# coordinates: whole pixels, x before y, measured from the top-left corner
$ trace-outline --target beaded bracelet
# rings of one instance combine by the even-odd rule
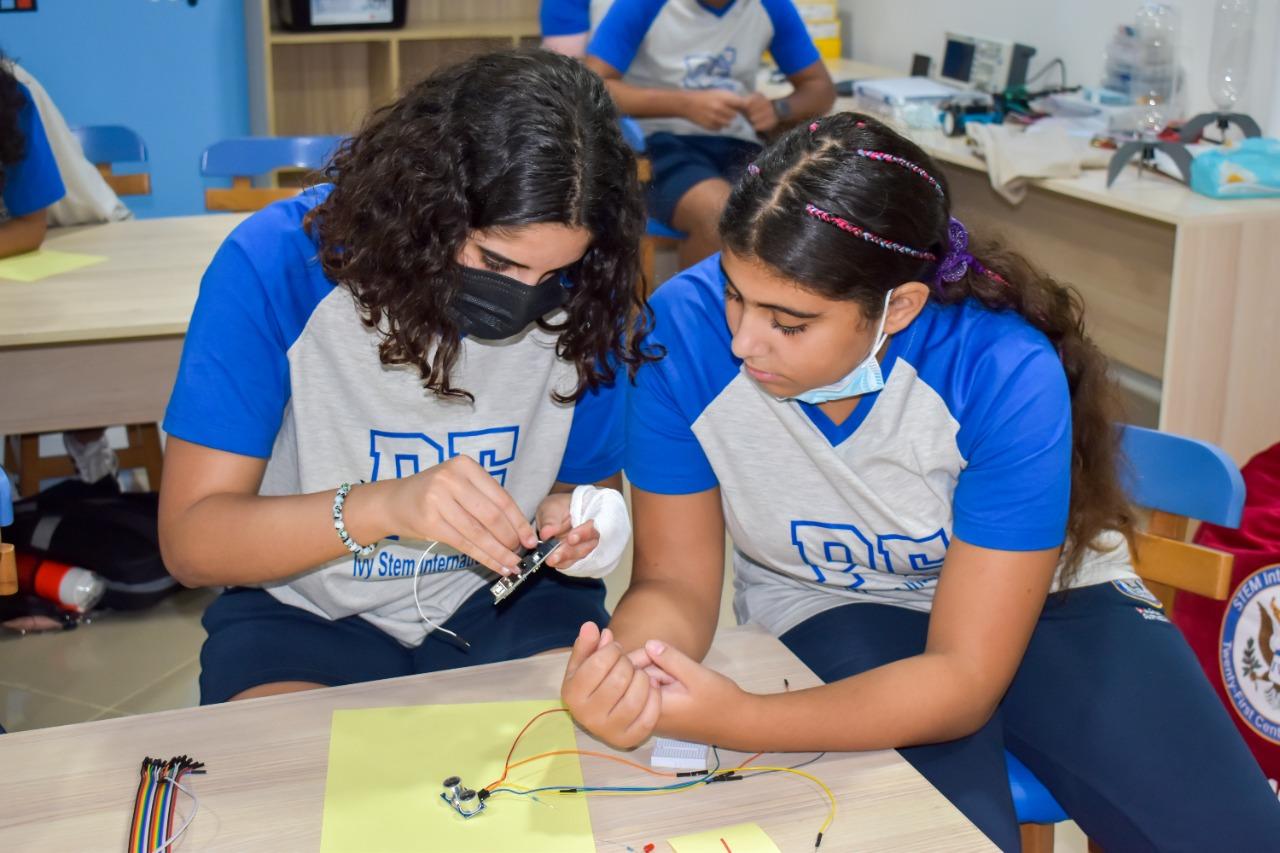
[[[348,550],[359,556],[368,556],[376,550],[376,544],[361,546],[350,536],[345,527],[343,511],[345,500],[352,487],[351,483],[343,483],[337,490],[334,498],[333,511],[334,526],[341,541]]]

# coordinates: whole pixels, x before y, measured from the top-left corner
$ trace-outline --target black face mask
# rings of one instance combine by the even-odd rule
[[[500,340],[516,335],[540,318],[563,305],[569,295],[559,275],[533,286],[491,271],[468,267],[462,267],[461,286],[452,308],[457,325],[465,334],[484,340]]]

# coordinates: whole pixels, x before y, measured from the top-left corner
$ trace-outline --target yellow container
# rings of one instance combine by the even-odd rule
[[[813,39],[820,56],[824,59],[839,59],[842,55],[842,40],[838,37],[825,39]]]
[[[838,17],[824,20],[812,20],[806,22],[806,27],[821,57],[825,59],[834,59],[842,56],[842,43],[840,22]]]

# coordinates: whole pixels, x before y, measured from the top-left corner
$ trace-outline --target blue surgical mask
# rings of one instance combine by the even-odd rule
[[[891,289],[886,295],[881,317],[874,342],[867,357],[843,378],[832,384],[804,392],[792,398],[804,402],[816,405],[830,401],[849,398],[879,391],[885,385],[880,365],[876,357],[887,337],[884,331],[889,303],[893,290]]]

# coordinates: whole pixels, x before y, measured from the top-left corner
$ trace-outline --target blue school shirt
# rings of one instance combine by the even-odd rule
[[[541,34],[546,37],[573,35],[586,33],[590,30],[589,9],[589,0],[542,0],[539,12]]]
[[[541,34],[545,37],[566,36],[592,33],[615,0],[544,0],[540,5],[540,24]]]
[[[35,105],[26,86],[19,82],[18,87],[25,101],[18,114],[18,127],[24,139],[24,156],[16,162],[3,165],[4,183],[0,196],[0,221],[23,216],[47,208],[65,196],[65,189]]]
[[[849,418],[837,426],[817,406],[773,397],[753,381],[731,351],[731,337],[725,317],[724,281],[717,254],[663,285],[651,300],[657,321],[652,342],[668,349],[664,360],[641,367],[628,404],[627,476],[634,487],[661,494],[695,493],[718,486],[733,547],[738,620],[758,622],[778,635],[824,610],[861,600],[929,611],[948,545],[956,537],[981,548],[1015,551],[1049,549],[1064,543],[1069,501],[1072,442],[1071,404],[1064,369],[1050,341],[1014,311],[991,311],[975,301],[946,306],[930,301],[908,327],[891,338],[883,361],[884,389],[863,397]],[[1106,534],[1085,557],[1074,586],[1134,577],[1122,535]]]
[[[791,0],[735,0],[720,10],[695,0],[615,0],[592,38],[587,51],[622,73],[625,81],[639,87],[694,90],[721,89],[745,96],[755,91],[763,53],[768,50],[784,74],[792,75],[820,60],[819,54]],[[689,135],[723,135],[758,143],[758,136],[745,116],[739,115],[724,129],[715,133],[681,117],[638,119],[646,135],[661,132]]]

